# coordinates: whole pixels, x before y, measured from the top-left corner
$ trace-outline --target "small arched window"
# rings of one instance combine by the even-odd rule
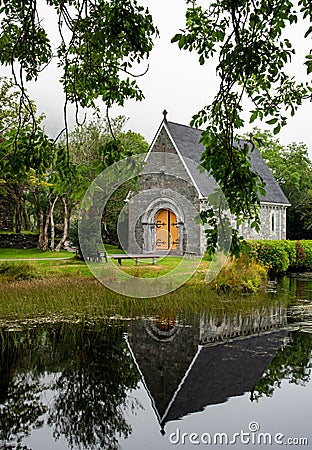
[[[275,214],[276,213],[272,212],[271,217],[271,231],[274,232],[276,228],[276,225]]]

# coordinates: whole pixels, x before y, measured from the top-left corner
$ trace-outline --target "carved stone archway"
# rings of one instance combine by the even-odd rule
[[[183,240],[184,236],[183,232],[184,216],[180,207],[170,198],[155,199],[148,207],[142,218],[144,245],[144,251],[149,252],[162,252],[166,253],[170,251],[179,255],[183,255]]]

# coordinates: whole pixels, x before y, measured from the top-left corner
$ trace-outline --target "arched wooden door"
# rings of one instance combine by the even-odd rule
[[[179,240],[179,232],[177,224],[177,219],[175,213],[168,209],[161,209],[156,215],[155,221],[156,223],[156,250],[173,250],[177,249]]]

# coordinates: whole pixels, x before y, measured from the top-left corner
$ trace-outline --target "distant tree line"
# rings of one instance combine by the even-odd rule
[[[104,169],[126,156],[147,152],[148,144],[140,134],[124,130],[126,119],[123,115],[109,121],[96,115],[91,121],[76,126],[66,139],[55,142],[47,136],[42,125],[44,115],[37,115],[35,104],[29,100],[29,104],[19,102],[19,93],[11,79],[1,78],[0,84],[0,209],[2,217],[8,215],[12,216],[11,229],[18,233],[35,231],[39,233],[38,248],[45,249],[59,250],[67,240],[70,232],[77,238],[77,220],[80,203],[90,183]],[[312,166],[306,145],[302,143],[292,143],[284,147],[273,134],[256,128],[251,136],[291,204],[287,212],[287,239],[312,239]],[[105,208],[102,219],[103,235],[107,242],[118,244],[116,228],[117,221],[130,185],[126,185],[119,188]]]

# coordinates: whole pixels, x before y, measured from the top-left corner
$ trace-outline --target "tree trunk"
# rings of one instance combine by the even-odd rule
[[[63,235],[60,241],[57,246],[56,245],[55,251],[59,251],[64,244],[68,237],[69,225],[70,220],[70,216],[66,201],[64,197],[62,197],[63,208],[64,212],[64,218]]]
[[[17,233],[21,233],[22,229],[22,221],[21,204],[21,200],[19,195],[16,195],[15,215],[15,232]]]
[[[38,248],[45,250],[48,248],[48,230],[51,214],[51,210],[52,206],[50,201],[51,193],[48,197],[49,202],[49,206],[46,211],[46,214],[44,214],[44,211],[40,206],[38,211],[39,225],[39,237]]]
[[[51,233],[51,238],[50,247],[53,252],[55,245],[55,232],[54,213],[54,208],[56,203],[58,199],[58,195],[57,194],[51,206],[50,215]]]
[[[22,204],[23,216],[25,225],[25,229],[26,231],[30,231],[31,229],[30,221],[26,206],[25,201],[25,199],[24,198]]]
[[[44,230],[43,228],[44,237],[46,244],[46,246],[45,251],[48,247],[48,230],[50,219],[50,213],[51,209],[50,205],[47,212],[46,210],[46,216],[44,222]]]
[[[42,208],[40,207],[38,210],[39,231],[39,235],[38,248],[44,250],[46,250],[48,246],[48,237],[46,232],[45,234],[45,228],[44,213]]]

